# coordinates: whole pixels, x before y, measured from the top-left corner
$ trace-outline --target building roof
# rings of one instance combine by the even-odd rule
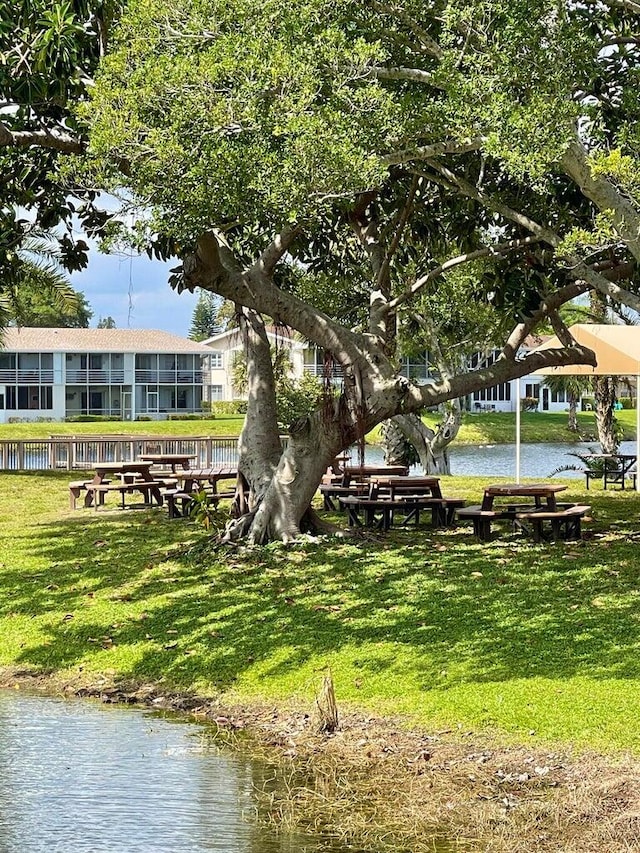
[[[239,327],[233,327],[204,340],[200,342],[208,347],[208,349],[216,349],[216,347],[223,347],[232,348],[242,346],[242,339]],[[298,339],[296,332],[283,326],[277,327],[271,325],[265,327],[265,329],[268,339],[280,344],[286,344],[295,348],[303,346],[303,342]]]
[[[139,329],[56,328],[10,327],[3,332],[3,349],[7,352],[102,352],[199,354],[204,355],[210,354],[209,348],[197,342],[164,331]]]

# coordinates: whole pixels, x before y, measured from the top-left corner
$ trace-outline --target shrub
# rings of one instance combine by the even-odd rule
[[[65,422],[75,423],[86,422],[105,422],[109,421],[113,422],[117,422],[121,420],[121,416],[110,415],[79,414],[81,415],[73,415],[65,417]]]
[[[174,421],[191,421],[193,420],[198,421],[215,419],[215,415],[208,413],[186,413],[182,414],[172,413],[167,416],[167,420]]]
[[[538,398],[532,397],[524,397],[521,401],[521,411],[537,411],[539,401]]]
[[[595,398],[591,397],[583,397],[581,401],[581,411],[593,411],[595,408]]]
[[[210,403],[210,409],[213,416],[220,415],[244,415],[247,411],[247,400],[232,400],[230,401],[214,401]]]
[[[623,409],[628,410],[633,408],[633,400],[629,397],[620,397],[619,401]]]

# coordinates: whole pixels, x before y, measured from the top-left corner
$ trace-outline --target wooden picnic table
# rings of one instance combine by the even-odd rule
[[[237,468],[225,467],[217,467],[219,468],[197,469],[189,469],[175,472],[175,478],[182,483],[182,487],[183,491],[189,493],[195,491],[197,486],[204,484],[211,486],[214,494],[217,492],[217,483],[221,480],[236,479],[238,475]]]
[[[388,493],[392,499],[399,495],[407,494],[422,495],[429,495],[440,498],[442,497],[440,482],[440,477],[436,476],[406,476],[374,475],[369,478],[371,482],[377,489],[377,493]]]
[[[194,453],[147,453],[139,455],[138,459],[142,461],[148,461],[155,465],[170,465],[172,473],[176,474],[176,469],[179,465],[184,471],[190,468],[190,461],[199,457]]]
[[[493,484],[485,487],[482,505],[464,507],[456,511],[459,519],[472,519],[475,535],[482,540],[488,540],[491,532],[491,523],[495,520],[507,520],[526,533],[532,532],[535,540],[539,542],[542,537],[542,525],[544,521],[550,521],[554,538],[559,538],[561,529],[566,530],[566,538],[574,538],[580,533],[580,520],[591,508],[570,503],[559,505],[556,498],[557,494],[567,489],[567,485],[543,483],[509,483],[507,484]],[[532,498],[534,502],[513,501],[512,498]],[[509,499],[505,504],[504,498]]]
[[[482,510],[493,510],[495,498],[510,497],[532,497],[536,507],[542,507],[544,498],[548,511],[556,511],[556,494],[567,489],[567,485],[543,483],[523,484],[510,483],[508,484],[495,484],[487,486],[484,490],[484,495],[482,505]]]
[[[361,465],[353,466],[345,465],[342,472],[343,477],[342,481],[342,485],[349,485],[352,479],[367,480],[375,476],[408,476],[408,466],[392,465]]]
[[[603,488],[606,489],[608,485],[618,484],[624,491],[626,479],[630,479],[633,487],[635,486],[637,455],[633,454],[620,453],[598,454],[584,454],[584,459],[598,463],[595,468],[585,470],[586,486],[588,490],[591,479],[603,479]]]
[[[462,507],[465,503],[463,499],[443,497],[440,486],[440,478],[436,476],[395,477],[378,475],[371,477],[367,494],[348,493],[355,487],[343,487],[336,495],[341,507],[347,510],[350,526],[374,526],[386,530],[392,525],[395,514],[402,514],[404,518],[402,523],[406,525],[412,520],[418,525],[421,511],[430,509],[433,527],[453,525],[455,510]],[[323,492],[327,497],[327,486]]]
[[[146,504],[150,504],[153,498],[160,507],[164,501],[160,488],[162,484],[154,479],[150,470],[152,465],[150,461],[135,460],[123,462],[101,462],[96,464],[93,478],[81,484],[86,492],[84,502],[85,507],[93,506],[97,509],[98,504],[104,503],[104,496],[107,491],[115,490],[121,492],[123,509],[125,492],[139,491],[143,494]],[[73,498],[77,497],[80,484],[72,483],[69,488]],[[113,483],[113,477],[119,478]]]

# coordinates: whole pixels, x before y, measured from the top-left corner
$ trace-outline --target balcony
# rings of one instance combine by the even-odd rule
[[[135,370],[135,382],[139,385],[158,384],[162,385],[189,384],[201,385],[203,381],[203,370],[179,370],[171,369],[169,370]]]
[[[124,383],[124,378],[125,374],[124,370],[93,370],[81,369],[75,370],[71,369],[67,369],[66,374],[66,384],[86,384],[111,385]]]
[[[19,385],[30,385],[45,384],[49,385],[53,384],[54,378],[53,370],[27,370],[5,369],[0,371],[0,384]]]

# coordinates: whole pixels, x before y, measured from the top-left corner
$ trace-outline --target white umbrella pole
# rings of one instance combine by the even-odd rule
[[[638,468],[638,463],[640,460],[640,400],[638,397],[638,392],[640,392],[640,376],[636,376],[636,492],[640,492],[640,471]]]
[[[516,381],[516,483],[520,484],[521,460],[521,398],[520,377]],[[636,483],[639,481],[636,478]]]

